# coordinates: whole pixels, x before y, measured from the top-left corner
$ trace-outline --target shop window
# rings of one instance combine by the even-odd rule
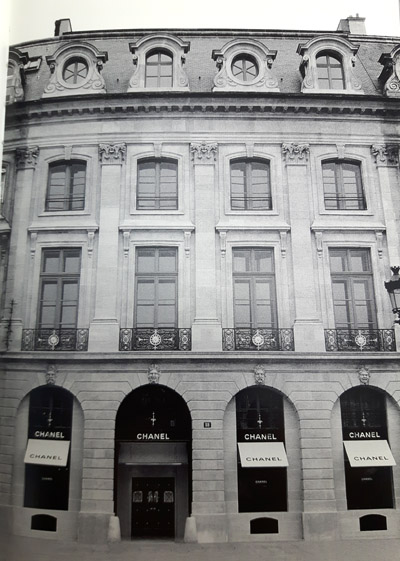
[[[233,160],[230,165],[231,199],[231,209],[247,211],[250,210],[272,210],[270,176],[270,169],[269,162],[257,159],[241,159],[239,160]]]
[[[317,55],[316,62],[318,85],[321,89],[343,90],[345,87],[344,77],[342,65],[340,58],[336,55],[331,53],[323,52]]]
[[[236,39],[224,45],[221,50],[214,50],[211,57],[215,60],[218,72],[214,78],[214,84],[213,91],[232,91],[255,92],[264,92],[279,91],[278,82],[272,71],[272,66],[278,52],[269,49],[260,42],[250,39]]]
[[[173,248],[138,248],[136,256],[136,289],[135,322],[136,328],[173,328],[177,326],[177,250]]]
[[[236,397],[236,415],[238,450],[238,503],[239,512],[278,512],[287,510],[287,459],[284,444],[284,426],[283,399],[281,395],[265,388],[250,388],[240,392]],[[255,528],[266,528],[265,522],[255,523]],[[267,527],[272,528],[268,522]]]
[[[366,210],[366,203],[362,184],[360,164],[348,161],[333,160],[322,163],[322,168],[325,210]]]
[[[72,395],[61,388],[45,386],[33,390],[30,395],[28,438],[27,452],[25,458],[25,481],[24,506],[33,508],[57,510],[68,510],[69,486],[70,460],[68,452],[61,458],[60,451],[62,447],[69,452],[72,423]],[[44,523],[43,519],[31,522],[37,526]]]
[[[155,35],[148,35],[129,45],[133,56],[133,62],[135,69],[129,83],[128,92],[133,92],[154,90],[185,91],[189,91],[189,81],[185,69],[186,55],[190,49],[190,43],[168,34],[159,34]]]
[[[342,395],[340,400],[343,438],[345,450],[345,473],[347,504],[348,510],[361,509],[394,508],[393,495],[392,466],[394,462],[387,439],[388,437],[385,395],[373,389],[364,386],[350,389]],[[372,520],[363,520],[364,528],[370,524]],[[357,453],[352,453],[354,448]]]
[[[86,162],[76,161],[69,161],[67,162],[58,162],[54,163],[49,166],[48,182],[45,209],[47,211],[68,211],[83,210],[85,203]],[[76,75],[71,74],[71,79],[77,79]]]
[[[139,210],[176,210],[178,207],[178,166],[176,161],[169,159],[146,159],[138,163],[137,174],[137,187],[136,208]]]
[[[81,256],[80,249],[43,249],[40,281],[39,302],[38,325],[39,329],[75,329],[77,324],[80,270],[80,264]]]
[[[234,319],[236,328],[277,328],[277,322],[274,261],[272,249],[247,248],[233,249],[233,274],[234,296]]]
[[[369,330],[376,329],[376,311],[370,255],[368,249],[330,249],[330,262],[334,311],[336,328],[341,329],[365,329]]]

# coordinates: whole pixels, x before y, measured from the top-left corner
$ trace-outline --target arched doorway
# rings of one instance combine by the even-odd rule
[[[183,538],[186,518],[189,514],[191,498],[191,418],[186,403],[177,393],[167,387],[156,385],[147,385],[133,391],[122,403],[118,411],[116,421],[116,477],[115,492],[116,512],[120,519],[122,537],[135,539],[168,538]]]

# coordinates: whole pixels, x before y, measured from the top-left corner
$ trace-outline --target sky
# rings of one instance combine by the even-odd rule
[[[54,20],[66,18],[71,19],[73,31],[116,29],[165,28],[228,28],[271,29],[322,30],[331,31],[336,30],[339,20],[358,13],[362,17],[366,17],[366,28],[369,35],[400,36],[399,0],[221,0],[144,0],[140,2],[133,0],[9,0],[9,43],[12,44],[54,36]]]

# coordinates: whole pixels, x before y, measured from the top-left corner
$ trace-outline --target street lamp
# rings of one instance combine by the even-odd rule
[[[391,280],[387,282],[384,282],[385,287],[389,294],[390,300],[392,305],[392,309],[393,313],[398,315],[398,319],[394,322],[400,324],[400,278],[399,273],[400,269],[399,265],[394,267],[390,267],[393,274]]]

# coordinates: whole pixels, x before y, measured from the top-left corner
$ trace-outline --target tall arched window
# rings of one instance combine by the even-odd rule
[[[362,182],[360,164],[356,162],[336,160],[331,160],[322,162],[322,170],[325,208],[328,210],[363,210],[367,209]]]
[[[270,210],[272,207],[270,178],[270,169],[269,162],[261,159],[250,158],[244,158],[231,161],[230,167],[231,193],[231,206],[232,210]]]
[[[317,55],[316,60],[318,83],[319,88],[323,89],[344,90],[345,88],[345,83],[342,63],[338,55],[327,52],[322,52]]]
[[[74,160],[63,162],[55,162],[49,165],[48,183],[45,207],[46,211],[66,211],[83,210],[85,203],[86,162]]]
[[[178,166],[175,160],[163,158],[156,158],[154,159],[148,159],[138,162],[137,175],[137,189],[136,208],[139,210],[176,210],[178,207],[178,183],[177,179],[178,173]]]
[[[173,58],[169,52],[162,50],[152,51],[146,56],[146,64],[145,87],[157,87],[161,88],[173,86]]]

